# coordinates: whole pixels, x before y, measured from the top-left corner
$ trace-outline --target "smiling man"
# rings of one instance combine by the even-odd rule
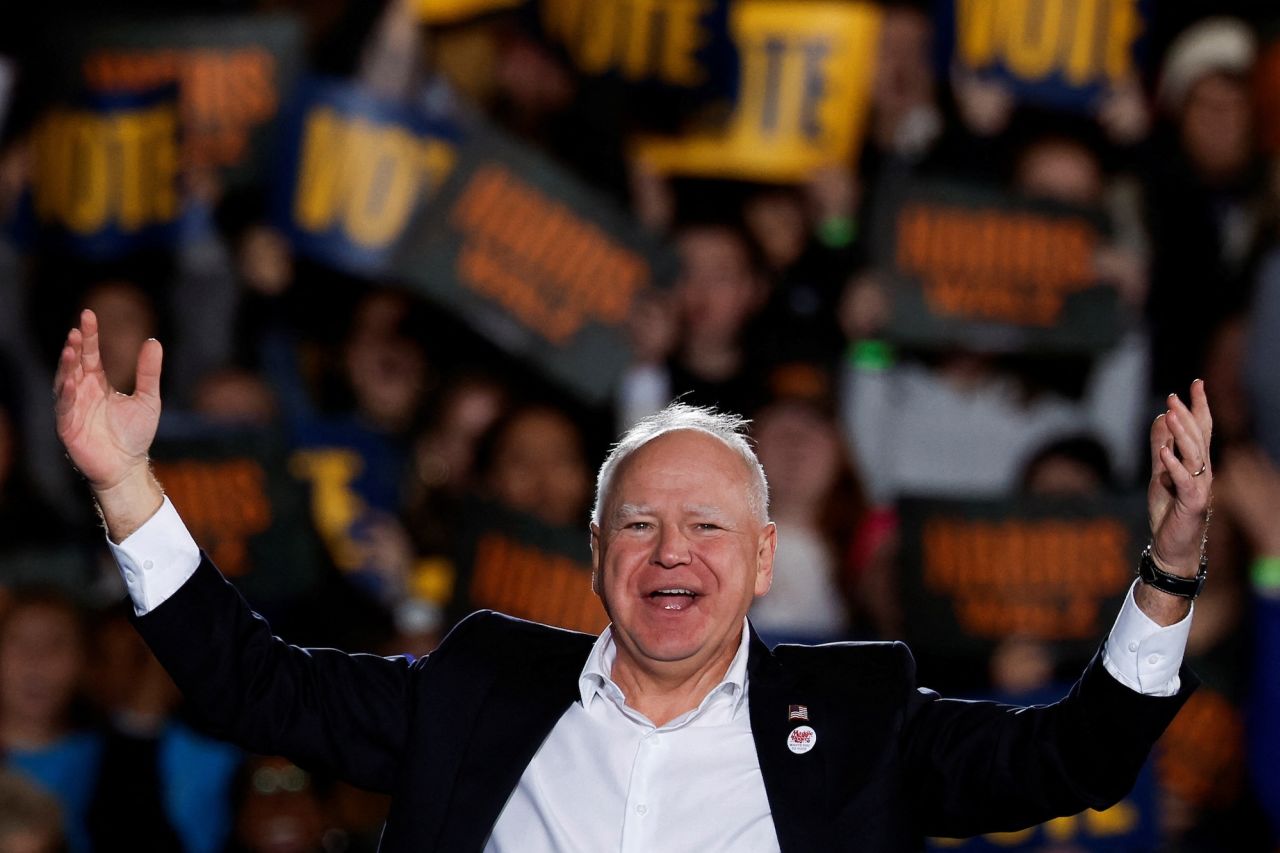
[[[1173,396],[1151,430],[1153,476],[1148,493],[1152,543],[1139,562],[1140,575],[1100,652],[1065,699],[1051,706],[1024,709],[945,699],[916,685],[912,656],[900,642],[765,648],[745,618],[752,600],[770,588],[777,531],[768,519],[768,484],[736,418],[677,404],[640,423],[622,438],[601,467],[591,528],[595,586],[613,623],[597,638],[483,612],[464,619],[433,654],[416,661],[292,647],[277,639],[200,552],[151,473],[147,455],[159,418],[160,345],[149,340],[139,354],[135,394],[116,394],[103,374],[94,315],[86,310],[62,350],[55,387],[58,431],[71,459],[91,484],[135,608],[138,628],[194,707],[215,731],[253,751],[287,756],[301,765],[393,796],[381,847],[385,851],[893,851],[919,849],[924,836],[1010,830],[1119,800],[1129,789],[1149,750],[1195,685],[1181,665],[1192,604],[1203,580],[1202,548],[1210,494],[1210,416],[1202,383],[1193,384],[1190,408]]]
[[[600,492],[591,529],[595,587],[612,622],[611,634],[618,651],[612,675],[628,698],[628,705],[660,725],[693,706],[717,684],[742,644],[745,615],[754,597],[767,593],[771,583],[777,529],[766,517],[767,494],[763,472],[729,418],[717,419],[695,409],[676,406],[645,422],[614,454],[601,477]]]

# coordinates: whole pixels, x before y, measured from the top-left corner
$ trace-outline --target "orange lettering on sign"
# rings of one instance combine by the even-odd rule
[[[491,164],[476,170],[452,210],[452,223],[465,237],[457,262],[458,276],[470,287],[504,307],[522,323],[556,345],[565,344],[589,322],[617,325],[625,320],[638,293],[648,284],[649,272],[645,260],[635,252],[617,243],[609,234],[501,165]]]
[[[252,459],[239,458],[219,461],[189,460],[155,463],[156,476],[165,486],[166,492],[186,523],[196,541],[226,575],[243,576],[252,569],[248,549],[248,539],[269,529],[272,522],[272,511],[268,494],[266,473],[258,462]]]
[[[978,210],[912,202],[900,212],[897,223],[896,264],[906,274],[920,278],[927,304],[937,314],[969,319],[1007,322],[1025,326],[1046,327],[1057,323],[1068,295],[1094,286],[1093,257],[1098,238],[1096,230],[1086,222],[1019,211]]]
[[[495,609],[514,616],[587,633],[599,633],[608,623],[608,618],[590,586],[590,567],[563,556],[549,553],[497,533],[492,533],[481,537],[477,543],[469,592],[472,606]]]
[[[184,163],[189,166],[216,167],[239,164],[247,157],[250,133],[275,115],[279,105],[276,58],[260,45],[229,48],[212,48],[132,50],[101,50],[86,57],[82,70],[89,88],[96,93],[137,92],[177,83],[183,124]]]
[[[1048,640],[1090,638],[1103,628],[1098,623],[1101,601],[1124,592],[1130,582],[1130,537],[1126,526],[1116,519],[1102,518],[1075,521],[1062,519],[982,521],[954,518],[932,518],[926,523],[922,534],[923,582],[926,592],[950,598],[959,627],[973,636],[995,639],[1015,632]]]

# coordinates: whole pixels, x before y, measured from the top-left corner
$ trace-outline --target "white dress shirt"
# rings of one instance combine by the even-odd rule
[[[695,708],[659,728],[631,707],[610,674],[617,650],[608,627],[597,640],[579,678],[580,697],[559,720],[530,763],[500,815],[485,849],[494,853],[554,851],[775,851],[779,849],[751,732],[748,709],[747,628],[744,619],[743,640],[723,680]],[[159,511],[120,545],[109,543],[139,616],[160,605],[194,573],[199,564],[199,550],[167,497]],[[1138,609],[1131,589],[1104,646],[1103,665],[1112,676],[1140,694],[1174,695],[1192,617],[1162,628]]]
[[[617,648],[607,627],[593,647],[579,679],[580,701],[569,706],[524,772],[500,816],[485,849],[491,853],[552,853],[556,851],[643,853],[650,851],[779,851],[779,847],[753,739],[746,700],[748,631],[744,618],[742,642],[723,680],[694,709],[659,727],[626,704],[626,697],[610,675]]]

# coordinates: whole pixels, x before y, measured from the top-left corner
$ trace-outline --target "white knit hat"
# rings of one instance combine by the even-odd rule
[[[1250,27],[1239,19],[1227,17],[1213,17],[1201,20],[1186,29],[1175,39],[1166,52],[1157,95],[1159,101],[1168,111],[1177,111],[1183,106],[1187,95],[1194,84],[1214,72],[1245,74],[1251,69],[1256,56],[1256,39]]]

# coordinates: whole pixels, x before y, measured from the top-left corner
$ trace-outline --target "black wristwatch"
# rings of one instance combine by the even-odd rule
[[[1159,568],[1152,557],[1152,547],[1150,544],[1142,551],[1137,572],[1143,582],[1157,589],[1170,594],[1194,600],[1200,593],[1207,575],[1208,559],[1202,556],[1198,572],[1195,577],[1189,578],[1168,573]]]

